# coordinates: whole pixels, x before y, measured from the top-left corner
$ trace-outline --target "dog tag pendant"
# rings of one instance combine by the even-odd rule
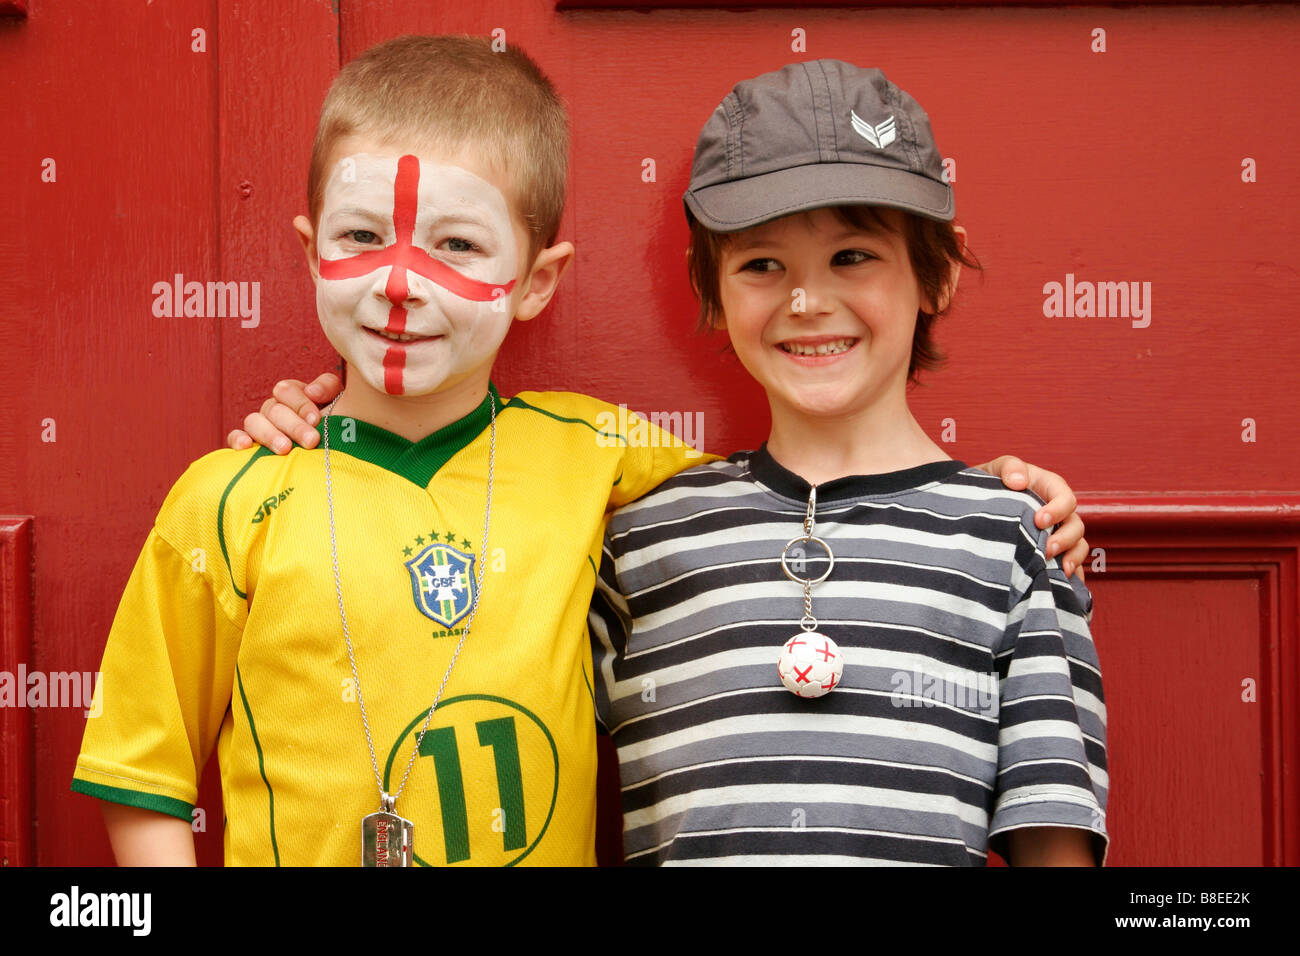
[[[396,800],[384,792],[381,802],[382,810],[362,818],[362,867],[412,867],[413,845],[413,823],[392,812]]]

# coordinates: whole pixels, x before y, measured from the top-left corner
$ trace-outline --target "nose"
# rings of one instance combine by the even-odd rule
[[[389,274],[382,289],[376,289],[376,295],[385,299],[394,307],[416,308],[428,302],[428,292],[424,282],[420,277],[403,265],[395,264],[390,269]]]
[[[834,298],[827,288],[825,282],[811,276],[801,276],[790,290],[789,312],[792,316],[804,318],[814,318],[829,315],[833,309]]]

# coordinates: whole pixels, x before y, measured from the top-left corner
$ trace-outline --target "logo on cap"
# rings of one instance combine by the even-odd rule
[[[860,118],[855,112],[851,110],[851,122],[853,129],[877,149],[881,149],[891,144],[896,139],[896,132],[895,119],[893,115],[875,126]]]

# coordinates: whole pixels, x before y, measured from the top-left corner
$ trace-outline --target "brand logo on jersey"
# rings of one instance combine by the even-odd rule
[[[294,489],[291,485],[290,487],[284,489],[277,494],[269,497],[260,503],[257,511],[251,520],[251,523],[260,523],[271,515],[272,511],[292,493]]]
[[[410,574],[415,604],[423,614],[445,627],[451,627],[468,615],[472,603],[474,556],[447,545],[435,543],[425,548],[405,563]]]
[[[877,149],[882,149],[894,142],[896,135],[895,117],[891,116],[875,126],[861,118],[851,110],[851,123],[854,130]]]

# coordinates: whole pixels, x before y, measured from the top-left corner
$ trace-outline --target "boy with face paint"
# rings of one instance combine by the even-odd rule
[[[595,725],[586,614],[596,576],[606,514],[702,459],[663,433],[639,447],[608,441],[596,424],[614,407],[577,394],[526,392],[504,401],[488,378],[511,319],[530,320],[546,306],[574,250],[554,241],[563,200],[567,136],[562,106],[540,72],[521,52],[493,53],[485,39],[408,36],[369,50],[340,73],[323,108],[309,182],[309,216],[294,221],[312,271],[322,328],[348,364],[347,387],[301,447],[280,458],[263,448],[217,452],[192,465],[167,498],[129,583],[105,651],[103,715],[88,725],[72,788],[102,799],[119,863],[192,862],[191,818],[200,770],[215,745],[221,765],[228,864],[358,864],[365,849],[372,861],[428,864],[591,864],[594,860]],[[1045,510],[1064,520],[1074,507],[1066,489]],[[1057,533],[1067,547],[1079,542],[1077,518]],[[488,160],[511,156],[509,169]]]
[[[227,865],[594,864],[595,731],[586,622],[605,514],[703,457],[664,433],[642,448],[606,440],[595,424],[616,408],[581,395],[525,393],[504,400],[490,381],[493,360],[513,320],[530,320],[546,306],[574,251],[555,239],[563,203],[568,133],[563,106],[536,66],[521,51],[493,52],[486,39],[406,36],[371,49],[343,70],[325,101],[309,174],[309,214],[294,221],[312,276],[321,328],[348,365],[348,382],[317,434],[324,447],[277,457],[264,449],[215,452],[192,465],[165,500],[126,589],[104,653],[102,714],[88,723],[72,789],[101,799],[119,863],[193,863],[192,821],[200,771],[215,747],[222,777]]]
[[[398,158],[382,155],[383,145],[353,135],[334,146],[339,158],[326,186],[319,234],[303,216],[296,221],[316,283],[318,312],[327,337],[359,376],[340,403],[365,395],[364,405],[389,404],[369,397],[371,391],[388,396],[421,396],[465,387],[470,396],[482,396],[493,359],[513,316],[530,319],[543,295],[547,295],[573,254],[567,243],[546,251],[537,264],[536,290],[521,311],[515,293],[524,289],[518,274],[527,240],[518,234],[502,189],[490,182],[491,169],[480,168],[471,154],[447,163],[407,154]]]

